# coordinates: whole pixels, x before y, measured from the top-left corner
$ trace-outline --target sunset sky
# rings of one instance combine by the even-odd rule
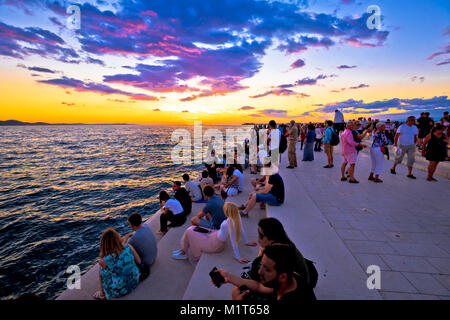
[[[407,0],[281,0],[277,1],[253,0],[158,0],[141,1],[121,0],[112,1],[0,0],[0,120],[15,119],[25,121],[103,123],[191,123],[200,120],[206,123],[268,122],[271,118],[283,123],[293,119],[300,121],[321,121],[332,117],[336,108],[343,110],[346,120],[363,116],[371,116],[382,119],[404,119],[406,115],[428,111],[436,118],[450,108],[450,1]],[[377,5],[381,11],[381,22],[377,29],[368,29],[367,22],[373,14],[366,11],[370,5]],[[74,4],[80,8],[80,30],[68,25],[75,14],[67,14],[67,8]]]

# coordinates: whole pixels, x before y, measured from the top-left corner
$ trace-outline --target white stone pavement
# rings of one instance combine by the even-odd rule
[[[424,171],[413,170],[416,180],[406,178],[407,170],[402,164],[397,167],[397,174],[393,175],[389,172],[392,162],[385,159],[381,178],[384,182],[378,184],[367,180],[370,170],[371,160],[367,153],[361,152],[358,157],[355,176],[361,183],[355,184],[340,181],[341,155],[335,154],[335,168],[325,169],[321,166],[326,165],[326,155],[322,152],[315,152],[315,160],[311,162],[302,162],[302,151],[298,151],[299,167],[294,169],[285,169],[288,154],[283,155],[282,176],[293,175],[301,186],[316,205],[348,249],[364,270],[370,265],[378,265],[381,269],[381,297],[385,299],[450,299],[450,180],[438,176],[438,182],[428,182]],[[294,187],[290,182],[289,187]]]

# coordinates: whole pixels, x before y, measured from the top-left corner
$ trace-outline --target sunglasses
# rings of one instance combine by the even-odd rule
[[[263,239],[265,235],[258,231],[259,238],[262,239]]]

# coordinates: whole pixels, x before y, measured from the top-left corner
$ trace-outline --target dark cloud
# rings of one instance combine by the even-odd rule
[[[358,67],[356,66],[342,65],[341,65],[336,68],[341,69],[350,69]]]
[[[244,106],[238,109],[239,110],[252,110],[256,108],[249,106],[248,106]]]
[[[40,80],[37,82],[54,85],[63,88],[70,88],[80,92],[93,92],[103,94],[116,94],[128,96],[130,98],[135,100],[154,101],[160,100],[157,97],[145,95],[146,94],[137,94],[128,92],[113,88],[109,86],[102,84],[91,82],[83,82],[83,81],[63,76],[62,78],[59,78],[47,80]]]
[[[365,114],[369,113],[376,114],[388,111],[391,109],[398,109],[406,111],[404,112],[419,111],[432,111],[438,109],[445,109],[450,107],[450,101],[447,96],[441,96],[439,97],[435,97],[428,99],[421,98],[411,99],[407,99],[393,98],[395,99],[377,101],[366,103],[362,100],[357,100],[351,99],[344,101],[327,104],[316,109],[308,112],[308,115],[313,112],[326,113],[332,113],[338,108],[346,112],[354,114]]]
[[[358,89],[365,88],[369,87],[369,85],[365,84],[359,84],[361,85],[349,87],[349,89]]]
[[[304,60],[300,59],[298,59],[289,66],[293,69],[300,68],[305,66],[305,64]]]

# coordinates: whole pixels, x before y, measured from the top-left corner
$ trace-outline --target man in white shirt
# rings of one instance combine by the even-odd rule
[[[272,119],[269,123],[269,129],[270,131],[268,137],[269,147],[271,159],[272,164],[273,163],[278,163],[279,159],[279,149],[281,136],[281,132],[277,127],[276,122]]]
[[[167,227],[173,227],[180,226],[186,221],[186,216],[182,213],[185,213],[181,204],[178,200],[170,198],[170,197],[166,191],[160,191],[159,198],[161,207],[160,224],[160,230],[156,233],[163,235],[168,231]],[[172,223],[168,226],[166,223],[170,221]]]
[[[345,129],[345,125],[343,113],[337,109],[335,111],[334,124],[334,128],[338,135],[339,135],[339,132],[344,130]]]
[[[403,159],[406,152],[407,158],[408,173],[407,177],[413,179],[417,179],[412,173],[413,165],[415,161],[415,149],[417,141],[418,129],[415,124],[415,117],[410,115],[407,119],[406,124],[403,124],[398,128],[394,138],[394,146],[401,148],[401,153],[396,156],[393,167],[391,169],[391,174],[396,174],[395,168]]]
[[[200,188],[198,183],[194,181],[190,181],[190,178],[188,174],[184,174],[183,177],[183,179],[185,183],[185,188],[188,192],[193,202],[199,201],[202,200],[202,192]]]

